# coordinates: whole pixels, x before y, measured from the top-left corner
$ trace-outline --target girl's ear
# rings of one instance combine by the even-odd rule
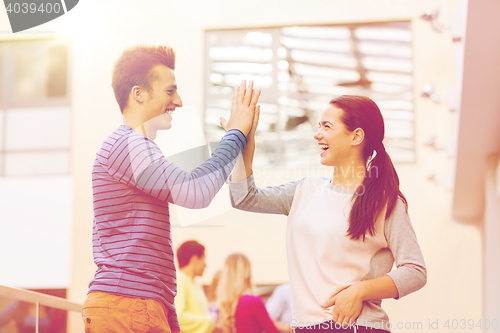
[[[357,146],[363,143],[365,134],[364,135],[364,130],[360,128],[356,128],[352,133],[351,145],[353,146]]]

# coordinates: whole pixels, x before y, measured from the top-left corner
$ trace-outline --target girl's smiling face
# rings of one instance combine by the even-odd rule
[[[317,140],[321,149],[320,158],[321,158],[320,163],[327,166],[335,166],[350,165],[354,153],[352,145],[353,133],[348,131],[341,119],[342,114],[344,111],[334,105],[330,104],[328,108],[322,112],[319,123],[319,129],[314,135],[314,139]]]

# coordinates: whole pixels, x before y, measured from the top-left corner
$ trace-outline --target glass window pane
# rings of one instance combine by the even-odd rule
[[[61,97],[66,96],[67,92],[67,78],[68,56],[68,50],[66,46],[62,45],[55,45],[49,47],[48,52],[48,66],[47,70],[48,74],[47,87],[47,97]]]
[[[42,99],[48,97],[61,97],[66,95],[67,77],[67,47],[64,45],[59,45],[52,41],[30,41],[28,42],[17,42],[13,43],[15,62],[15,96],[16,100]]]
[[[36,313],[36,303],[27,302],[21,301],[11,298],[0,296],[0,308],[2,331],[6,333],[19,332],[36,332],[36,322],[34,319],[34,313]],[[61,310],[40,305],[39,310],[40,321],[38,322],[40,332],[48,332],[48,331],[61,333],[66,332],[67,311]],[[51,295],[58,289],[45,289],[43,290],[34,290],[36,291]]]
[[[0,109],[0,176],[1,178],[4,174],[3,169],[3,156],[4,150],[5,148],[3,144],[4,138],[4,111]]]
[[[8,153],[4,155],[5,161],[5,167],[4,176],[42,176],[53,175],[70,174],[70,151],[66,152],[43,152],[21,153]]]
[[[19,302],[10,297],[0,296],[0,314],[2,314],[1,318],[2,320],[0,324],[2,324],[2,332],[17,332],[16,321],[15,321],[17,313],[15,313]]]
[[[4,145],[4,134],[5,136],[4,129],[4,122],[5,112],[0,107],[0,156],[5,148]]]
[[[0,43],[0,108],[4,107],[3,106],[4,100],[4,75],[5,70],[4,69],[4,44],[2,43]]]
[[[390,139],[387,146],[394,151],[393,162],[409,162],[415,154],[414,145],[396,145],[402,140],[414,143],[412,52],[410,22],[388,22],[383,24],[354,24],[342,27],[312,26],[301,26],[245,30],[220,30],[207,32],[206,66],[207,70],[205,109],[205,130],[210,141],[220,136],[217,118],[230,110],[231,88],[242,80],[258,77],[267,79],[255,84],[263,91],[261,98],[262,104],[271,105],[275,108],[261,107],[270,117],[262,118],[263,124],[257,132],[260,143],[256,149],[261,151],[267,163],[291,166],[296,166],[309,161],[307,157],[315,144],[311,138],[316,129],[314,125],[330,100],[338,95],[366,95],[377,103],[386,117],[386,138]],[[250,44],[248,36],[265,36],[272,36],[267,39],[272,43],[260,47]]]
[[[46,47],[40,42],[18,42],[13,44],[15,57],[15,96],[17,100],[38,98],[42,98],[46,96],[46,70],[47,65],[46,58]]]
[[[33,108],[31,109],[12,109],[8,110],[6,119],[7,123],[6,150],[13,150],[28,149],[32,150],[39,149],[70,148],[71,125],[70,120],[71,113],[69,108]]]

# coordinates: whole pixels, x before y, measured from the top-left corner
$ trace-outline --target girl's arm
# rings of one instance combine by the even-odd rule
[[[393,212],[385,224],[385,233],[388,245],[393,255],[396,269],[386,274],[393,280],[397,288],[398,292],[397,298],[403,297],[422,288],[427,283],[427,273],[423,256],[408,214],[405,206],[401,200],[398,200]]]
[[[261,187],[256,187],[253,175],[250,175],[250,177],[240,182],[230,182],[229,186],[230,192],[230,197],[232,206],[238,209],[251,212],[288,215],[290,212],[296,189],[303,178],[295,180],[291,182],[276,186]]]
[[[247,211],[263,213],[280,214],[288,215],[293,199],[296,187],[301,179],[283,185],[260,188],[256,187],[252,173],[252,167],[255,148],[255,134],[259,119],[260,113],[260,106],[256,106],[254,120],[250,131],[247,137],[247,144],[241,155],[238,159],[233,170],[230,180],[230,193],[232,206],[238,209]],[[227,131],[227,121],[221,117],[221,125]],[[236,92],[233,96],[233,105],[235,104]]]
[[[393,298],[398,298],[398,291],[392,279],[389,276],[385,275],[377,278],[363,281],[353,284],[338,292],[322,305],[325,309],[334,305],[335,305],[333,313],[333,321],[339,323],[354,324],[360,314],[363,306],[363,301],[378,299]]]
[[[232,181],[237,182],[242,181],[248,178],[252,173],[252,167],[255,148],[255,134],[257,127],[259,119],[260,113],[260,105],[256,106],[252,126],[247,136],[247,145],[238,159],[233,170],[232,175]],[[226,132],[229,128],[228,123],[225,118],[221,117],[219,122]],[[233,95],[233,103],[232,101],[233,108],[237,105],[238,93],[238,89],[235,89]]]
[[[388,298],[393,298],[397,299],[417,290],[425,286],[427,273],[423,257],[414,231],[405,206],[401,200],[398,200],[396,207],[389,218],[385,223],[385,233],[389,249],[391,250],[397,268],[385,275],[372,279],[358,282],[342,290],[328,300],[323,306],[327,308],[335,304],[333,320],[337,322],[351,323],[355,321],[359,315],[362,309],[363,301],[368,300],[374,300]]]

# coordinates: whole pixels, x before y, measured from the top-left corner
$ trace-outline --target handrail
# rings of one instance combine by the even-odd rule
[[[36,292],[0,285],[0,296],[4,296],[10,298],[31,303],[36,303],[53,308],[69,311],[73,311],[80,312],[82,308],[82,304],[75,303],[62,298],[48,295]]]

